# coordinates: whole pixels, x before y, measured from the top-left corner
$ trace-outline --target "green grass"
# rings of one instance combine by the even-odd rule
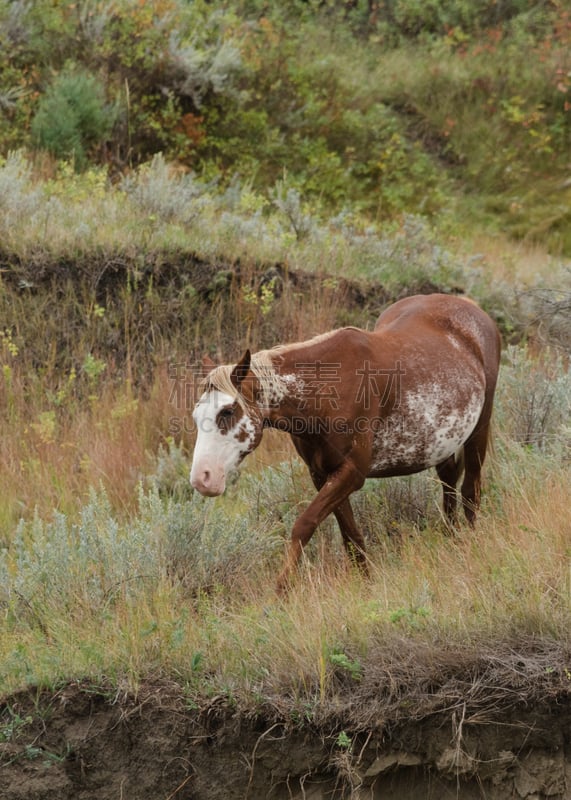
[[[0,694],[34,684],[50,687],[81,678],[113,689],[159,678],[175,681],[194,705],[222,696],[229,705],[253,710],[263,704],[301,721],[354,708],[358,727],[374,713],[402,714],[445,675],[486,662],[503,670],[494,685],[525,684],[526,697],[567,686],[571,589],[568,532],[570,449],[569,307],[571,272],[559,253],[568,253],[569,31],[564,8],[512,9],[495,22],[463,15],[464,4],[449,4],[455,23],[446,23],[439,4],[429,5],[438,18],[423,21],[419,4],[399,3],[400,20],[365,20],[362,9],[344,18],[305,7],[293,24],[287,12],[238,3],[215,19],[204,4],[165,3],[169,12],[162,28],[145,5],[131,14],[119,3],[110,28],[102,15],[81,24],[102,23],[84,53],[78,53],[75,16],[41,4],[22,13],[24,28],[49,9],[43,36],[30,38],[31,66],[19,46],[0,60]],[[506,345],[495,418],[495,448],[486,466],[483,506],[477,529],[448,536],[441,518],[439,489],[434,474],[367,484],[355,499],[356,513],[367,537],[372,577],[364,582],[347,565],[335,524],[328,520],[312,540],[290,597],[279,601],[273,589],[294,519],[314,492],[286,437],[269,436],[224,498],[206,501],[190,492],[188,470],[193,438],[188,426],[190,396],[171,374],[207,352],[218,359],[234,359],[245,346],[266,347],[346,324],[371,325],[387,298],[398,297],[413,286],[467,292],[499,322]],[[30,150],[30,131],[40,95],[69,59],[98,74],[116,122],[107,143],[92,141],[86,168]],[[164,85],[178,76],[167,92],[156,93],[156,58],[162,59]],[[522,671],[514,660],[521,649],[541,654]],[[108,62],[110,34],[123,43],[118,62]],[[182,105],[180,84],[193,78]],[[16,30],[0,25],[2,41]],[[167,73],[175,55],[181,72]],[[296,271],[298,284],[280,279]]]
[[[153,474],[142,480],[134,508],[115,509],[102,489],[93,491],[70,512],[42,513],[21,522],[5,542],[1,557],[0,692],[7,693],[29,684],[55,686],[73,677],[101,684],[126,682],[133,688],[152,677],[178,681],[196,702],[222,694],[231,703],[252,707],[282,697],[290,712],[312,716],[329,711],[345,680],[358,685],[362,677],[395,669],[394,649],[422,648],[422,663],[456,652],[534,638],[566,645],[571,599],[568,532],[569,478],[569,374],[560,366],[538,364],[514,349],[503,369],[495,423],[498,439],[487,467],[482,514],[475,532],[465,526],[452,538],[441,520],[439,486],[431,473],[404,479],[371,482],[354,498],[358,517],[367,535],[372,575],[366,582],[347,565],[336,526],[330,521],[313,537],[290,597],[279,601],[273,589],[293,519],[313,493],[305,470],[294,457],[285,437],[277,433],[223,498],[210,501],[190,492],[186,478],[188,461],[176,445],[161,451]],[[529,437],[529,418],[541,426],[541,436]]]
[[[118,259],[140,263],[129,278],[134,285],[145,276],[145,262],[191,252],[199,258],[232,268],[238,262],[257,269],[260,264],[282,263],[288,268],[324,274],[329,278],[342,277],[379,282],[389,290],[426,280],[446,288],[460,283],[482,299],[494,279],[495,266],[488,268],[485,259],[477,264],[481,279],[469,268],[474,256],[465,246],[464,224],[445,215],[433,226],[424,217],[406,214],[392,224],[374,224],[358,212],[345,211],[335,214],[313,211],[297,190],[277,185],[274,203],[247,183],[236,183],[231,190],[217,190],[189,175],[180,175],[160,156],[118,185],[108,184],[104,169],[93,169],[76,176],[68,165],[62,164],[55,179],[39,180],[23,153],[14,153],[0,167],[0,199],[4,268],[15,272],[25,286],[33,288],[46,261],[74,262],[94,255],[103,262]],[[540,274],[510,274],[510,289],[532,286],[548,279],[558,261],[545,254]],[[471,227],[469,238],[494,235],[487,230]],[[516,248],[506,240],[502,245],[505,251]],[[94,298],[84,297],[80,302],[95,304]],[[521,248],[516,258],[523,259],[526,249]]]
[[[208,5],[167,0],[154,10],[118,2],[112,15],[104,6],[87,15],[70,14],[43,1],[10,17],[10,4],[0,4],[3,50],[13,58],[0,59],[0,156],[25,147],[48,174],[55,169],[51,158],[68,159],[68,172],[83,166],[93,185],[87,193],[76,188],[76,206],[72,218],[56,186],[50,205],[36,204],[37,198],[22,198],[21,211],[31,217],[28,242],[39,237],[55,248],[86,247],[106,236],[108,246],[180,243],[186,238],[177,221],[189,226],[199,216],[207,223],[209,203],[192,174],[226,191],[227,202],[238,186],[246,187],[251,212],[278,218],[283,249],[308,233],[314,216],[362,215],[370,223],[397,223],[405,213],[452,220],[456,228],[495,227],[527,242],[543,242],[555,253],[570,253],[567,173],[570,138],[569,17],[565,6],[547,3],[467,6],[464,0],[431,3],[426,9],[405,0],[393,9],[379,7],[367,15],[360,4],[349,11],[343,3],[267,6],[236,1],[213,13]],[[97,195],[107,176],[131,186],[131,201],[138,203],[146,224],[127,224],[120,194],[99,198],[99,226],[94,226],[92,194]],[[267,243],[266,257],[274,258],[277,236],[262,237],[257,218],[237,221],[230,201],[225,235],[241,250],[240,240],[257,228],[258,248]],[[288,192],[298,193],[302,201],[300,219],[274,213]],[[161,154],[178,168],[179,180],[171,195],[157,190],[165,176]],[[221,246],[219,236],[202,235],[203,252],[211,254]],[[8,218],[6,240],[19,248],[21,239]],[[90,102],[78,111],[76,100],[78,86]]]

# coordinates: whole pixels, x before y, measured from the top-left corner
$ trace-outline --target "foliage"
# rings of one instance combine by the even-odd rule
[[[465,0],[429,0],[425,3],[420,0],[396,0],[383,10],[387,22],[392,23],[400,35],[408,38],[431,34],[443,35],[457,29],[467,37],[472,34],[484,29],[508,22],[513,18],[528,12],[530,4],[525,0],[513,0],[503,3],[499,8],[497,3],[489,0],[477,0],[473,2]]]
[[[54,81],[40,101],[31,126],[32,136],[36,144],[58,158],[71,160],[79,170],[84,167],[90,150],[103,144],[113,125],[114,113],[105,103],[103,86],[96,77],[86,72],[79,71],[73,66],[68,66]]]
[[[162,154],[157,154],[148,165],[144,165],[137,173],[133,173],[125,178],[120,186],[143,214],[168,221],[175,219],[183,223],[188,223],[198,216],[204,202],[199,199],[204,195],[208,187],[199,181],[191,174],[174,175],[172,168],[166,163]]]
[[[210,513],[203,513],[204,500],[195,493],[185,501],[159,497],[155,488],[147,492],[139,491],[139,510],[129,522],[123,524],[113,512],[106,494],[92,489],[76,523],[62,513],[56,513],[53,522],[45,522],[36,515],[30,522],[20,521],[9,548],[0,552],[0,574],[2,578],[2,603],[20,605],[24,614],[33,613],[32,624],[49,625],[49,620],[45,615],[56,608],[69,614],[83,606],[106,610],[119,597],[137,597],[145,581],[156,582],[161,575],[170,574],[180,580],[193,592],[224,586],[231,587],[274,554],[278,540],[269,533],[253,539],[250,533],[251,520],[246,515],[229,526],[227,514],[219,508]]]
[[[32,179],[32,172],[30,164],[26,161],[21,152],[13,152],[8,154],[7,158],[0,162],[0,208],[2,212],[1,229],[7,243],[10,231],[24,218],[28,220],[36,214],[43,205],[43,198],[41,188],[35,185]]]
[[[507,349],[501,375],[502,390],[498,403],[499,424],[504,434],[522,445],[566,458],[571,455],[571,428],[569,424],[571,417],[571,376],[560,355],[546,350],[541,359],[532,358],[525,349],[512,346]]]
[[[567,189],[561,179],[570,142],[570,18],[564,6],[518,0],[503,3],[457,0],[400,0],[386,4],[293,2],[271,6],[251,0],[235,0],[221,8],[175,0],[135,4],[126,0],[67,4],[4,2],[0,2],[0,153],[35,143],[62,157],[106,165],[114,175],[161,154],[200,175],[230,184],[238,175],[270,199],[278,180],[301,195],[313,210],[349,208],[376,219],[392,219],[404,212],[427,215],[450,211],[487,225],[498,214],[515,236],[548,237],[556,249],[569,249]]]
[[[73,256],[93,248],[104,251],[139,252],[143,258],[150,250],[170,249],[194,250],[200,256],[222,251],[230,261],[241,258],[249,262],[288,261],[292,267],[297,264],[305,270],[368,278],[382,282],[388,289],[414,281],[433,280],[445,288],[459,278],[459,268],[450,252],[439,243],[434,230],[421,215],[403,215],[398,223],[388,227],[368,223],[358,215],[347,211],[331,215],[314,211],[309,198],[288,180],[279,180],[266,194],[256,191],[251,183],[235,180],[227,187],[175,168],[159,153],[151,162],[134,170],[117,185],[109,185],[104,170],[91,168],[78,177],[68,163],[60,163],[56,178],[42,182],[33,180],[33,171],[22,153],[14,153],[0,167],[0,186],[6,187],[1,203],[6,212],[0,223],[6,247],[26,258],[40,247],[47,257]]]

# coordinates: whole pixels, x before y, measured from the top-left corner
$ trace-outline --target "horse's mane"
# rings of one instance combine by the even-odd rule
[[[286,391],[286,385],[283,379],[275,370],[272,359],[272,350],[265,350],[252,355],[250,369],[258,380],[260,387],[260,402],[265,408],[282,398]],[[245,400],[243,396],[236,388],[231,380],[231,375],[234,365],[221,365],[213,369],[201,383],[201,391],[218,390],[232,397],[244,408]]]
[[[260,385],[260,402],[264,407],[268,407],[283,398],[288,390],[288,385],[283,376],[279,375],[274,366],[274,360],[284,353],[293,349],[318,343],[332,336],[336,331],[331,331],[317,336],[307,341],[281,345],[268,350],[263,350],[253,354],[251,358],[250,369],[258,380]],[[244,408],[245,404],[244,398],[231,381],[231,375],[234,365],[222,365],[214,368],[202,382],[200,387],[200,391],[218,390],[232,397]]]

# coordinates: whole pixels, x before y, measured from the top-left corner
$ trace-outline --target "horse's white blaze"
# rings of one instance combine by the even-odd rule
[[[221,495],[225,489],[227,475],[239,464],[245,454],[250,451],[255,435],[255,427],[249,416],[242,416],[233,427],[227,430],[220,430],[217,424],[217,415],[225,408],[231,408],[235,402],[234,397],[216,390],[204,393],[196,405],[193,414],[197,430],[197,435],[190,476],[191,485],[201,493],[208,496]]]

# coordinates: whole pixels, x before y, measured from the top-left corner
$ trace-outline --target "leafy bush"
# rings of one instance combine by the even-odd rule
[[[467,186],[480,203],[466,197],[466,213],[481,220],[499,215],[515,236],[548,237],[558,249],[569,249],[568,211],[559,176],[565,167],[569,144],[570,38],[566,8],[546,3],[445,0],[394,0],[385,4],[358,2],[267,4],[253,0],[234,0],[222,8],[173,0],[134,4],[129,1],[68,6],[41,0],[33,4],[0,0],[0,152],[31,141],[59,157],[73,158],[79,167],[92,157],[119,170],[149,161],[160,152],[200,174],[230,182],[236,174],[264,193],[282,179],[316,209],[351,208],[381,220],[407,213],[431,215],[454,206],[455,187]]]
[[[73,66],[69,66],[55,80],[41,100],[32,123],[32,134],[37,145],[59,158],[72,160],[78,169],[85,167],[89,153],[92,149],[102,145],[111,130],[115,117],[115,111],[105,103],[104,85],[94,76]]]
[[[200,109],[208,92],[218,95],[238,96],[236,81],[243,68],[242,57],[239,49],[233,41],[219,41],[203,49],[191,42],[181,42],[179,36],[172,33],[169,42],[169,56],[171,60],[170,68],[174,73],[174,85],[181,96],[191,98],[196,109]]]
[[[455,28],[459,28],[466,33],[473,33],[506,21],[517,15],[529,11],[529,4],[527,0],[509,0],[500,4],[486,0],[395,0],[384,7],[380,15],[386,15],[387,20],[393,23],[401,34],[408,37],[417,37],[422,34],[434,34],[443,35]]]

